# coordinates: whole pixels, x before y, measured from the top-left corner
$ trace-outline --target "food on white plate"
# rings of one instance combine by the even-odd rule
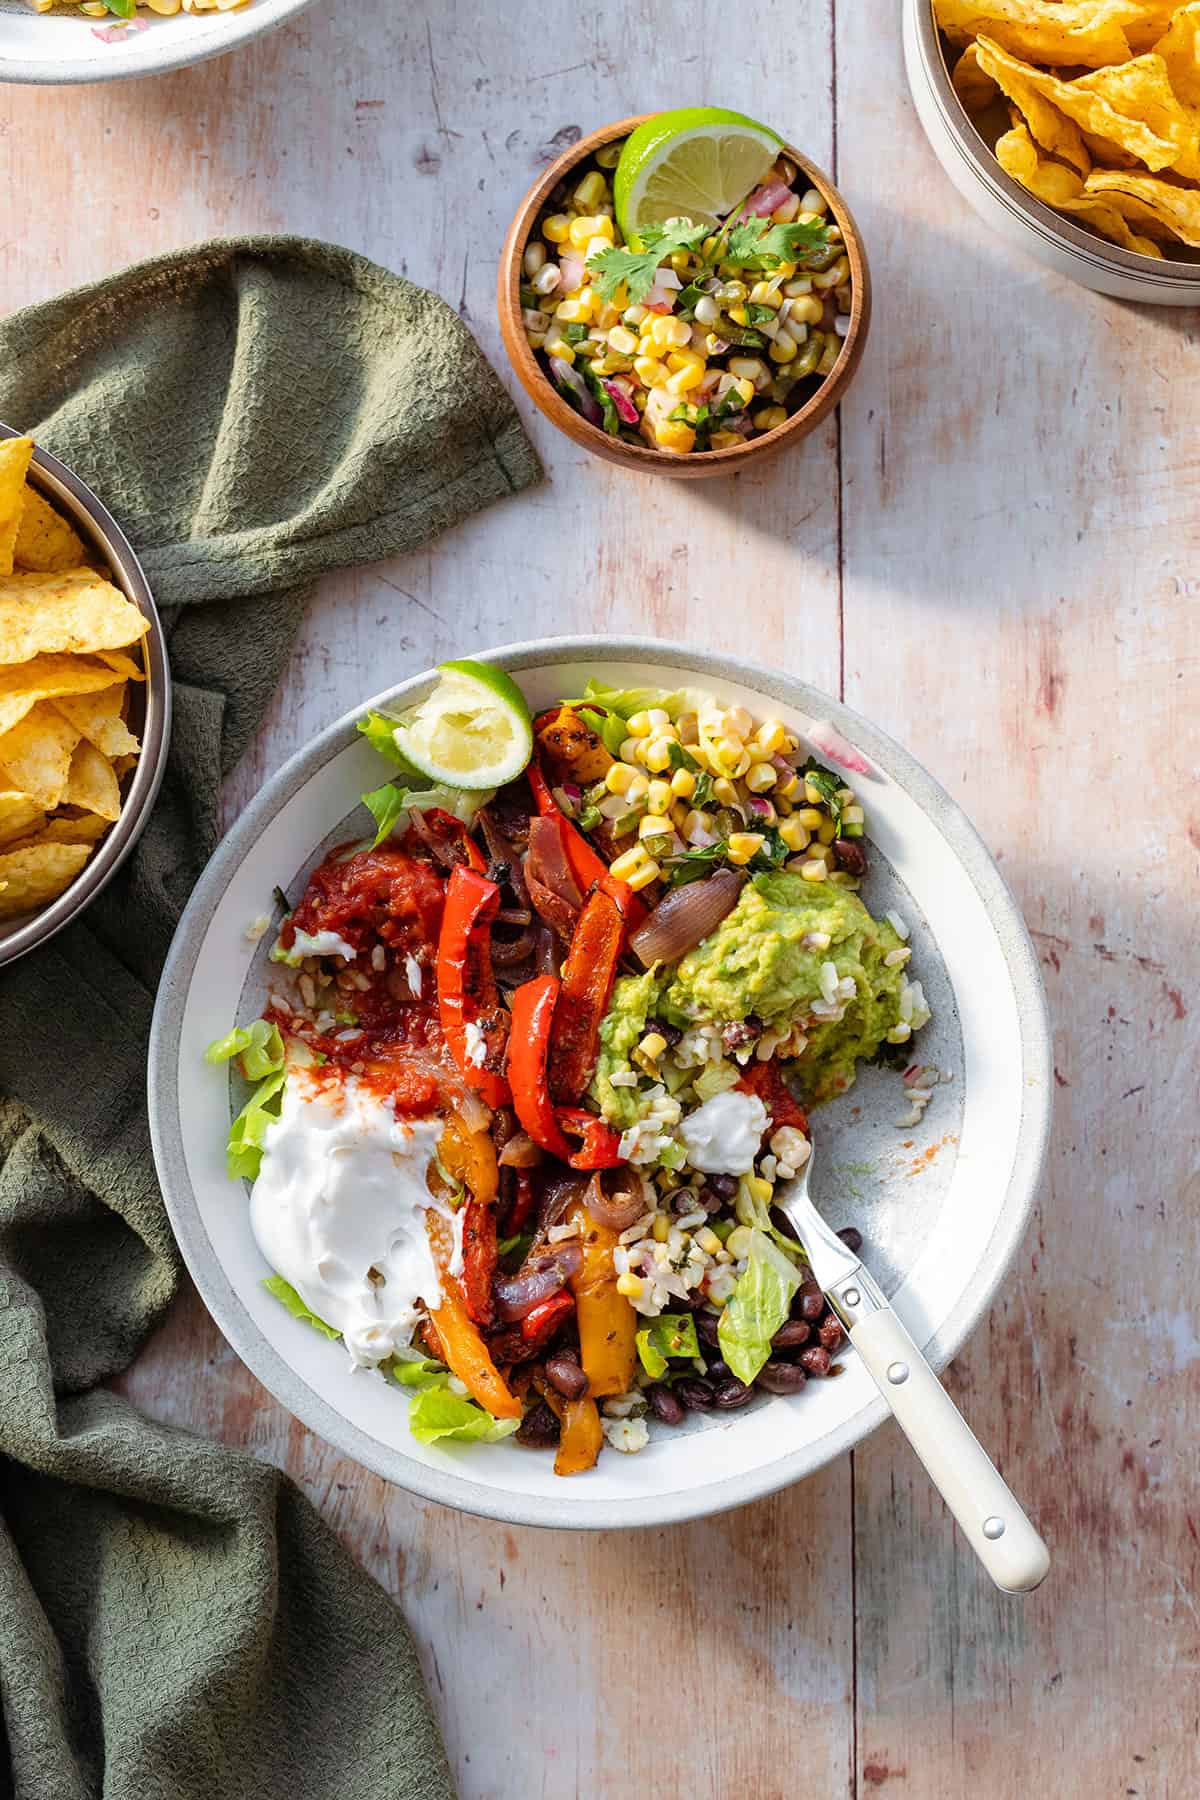
[[[59,896],[81,872],[98,844],[122,813],[122,785],[137,759],[141,744],[127,726],[129,684],[146,678],[136,654],[150,622],[101,571],[88,565],[83,541],[26,479],[35,446],[29,437],[0,438],[0,920],[32,914]]]
[[[604,1447],[629,1454],[691,1411],[730,1410],[835,1373],[842,1334],[795,1243],[772,1215],[772,1195],[810,1156],[808,1110],[852,1086],[859,1061],[885,1057],[908,1066],[908,1101],[917,1112],[929,1100],[910,1047],[929,1014],[900,917],[873,918],[859,893],[868,868],[864,810],[853,788],[785,725],[703,692],[617,691],[592,683],[531,721],[519,689],[484,665],[449,664],[432,695],[400,717],[369,713],[359,728],[394,768],[365,798],[377,831],[329,852],[277,924],[264,1012],[209,1048],[210,1063],[236,1062],[242,1082],[227,1148],[230,1175],[250,1181],[251,1222],[277,1297],[364,1367],[411,1390],[409,1427],[422,1443],[505,1438],[551,1450],[560,1475],[589,1470]],[[504,774],[498,787],[432,785],[410,762],[434,743],[433,769],[474,777],[489,757]],[[813,726],[840,761],[863,759],[828,726]]]

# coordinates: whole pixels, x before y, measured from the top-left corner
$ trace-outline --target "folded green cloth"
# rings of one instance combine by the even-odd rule
[[[539,479],[539,465],[502,387],[455,314],[440,300],[344,250],[295,238],[244,238],[174,253],[0,322],[0,418],[34,435],[98,491],[132,536],[165,615],[174,679],[175,729],[163,795],[133,857],[84,919],[0,975],[0,1792],[34,1800],[436,1800],[454,1792],[406,1626],[381,1589],[357,1568],[296,1489],[270,1466],[147,1420],[100,1384],[127,1366],[176,1293],[180,1267],[152,1167],[146,1118],[145,1059],[154,988],[178,913],[216,840],[220,781],[244,749],[285,663],[310,582],[323,571],[407,551],[468,514]]]

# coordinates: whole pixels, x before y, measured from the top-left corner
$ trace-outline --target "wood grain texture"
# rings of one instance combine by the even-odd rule
[[[872,716],[914,750],[980,824],[1036,931],[1057,1029],[1058,1110],[1050,1181],[1011,1282],[950,1375],[952,1389],[1051,1542],[1056,1565],[1044,1590],[1023,1603],[991,1594],[894,1430],[792,1492],[721,1519],[660,1532],[596,1538],[510,1530],[423,1505],[339,1457],[274,1406],[188,1295],[125,1384],[145,1408],[285,1465],[412,1619],[466,1800],[741,1793],[1005,1800],[1028,1793],[1183,1800],[1197,1791],[1198,1508],[1192,1493],[1200,1347],[1192,1297],[1200,1187],[1196,1132],[1197,596],[1200,592],[1200,320],[1091,297],[1008,252],[968,213],[939,172],[908,108],[893,10],[831,1],[742,0],[732,38],[727,5],[583,7],[547,0],[514,29],[482,4],[315,6],[298,23],[230,58],[163,79],[59,95],[7,88],[0,128],[3,298],[12,307],[172,245],[243,229],[313,232],[348,244],[446,294],[501,368],[493,292],[503,231],[532,177],[582,129],[663,104],[717,100],[772,120],[838,180],[863,230],[876,277],[872,341],[842,412],[794,452],[729,484],[641,482],[577,450],[524,405],[551,480],[407,559],[324,583],[270,717],[229,787],[231,813],[311,733],[385,684],[469,646],[567,630],[645,630],[788,665]]]

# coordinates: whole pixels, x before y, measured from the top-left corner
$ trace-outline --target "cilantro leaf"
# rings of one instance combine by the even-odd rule
[[[824,222],[772,224],[768,220],[751,218],[738,222],[731,227],[719,253],[722,261],[744,267],[764,267],[772,263],[802,261],[807,254],[824,249],[828,242],[828,227]]]
[[[832,773],[813,759],[809,759],[801,773],[804,780],[811,784],[821,796],[822,801],[828,808],[838,836],[842,836],[842,803],[838,797],[842,782]]]
[[[667,225],[645,226],[639,237],[640,248],[613,246],[590,257],[586,266],[603,299],[611,302],[622,283],[628,288],[628,305],[638,304],[654,284],[657,271],[662,262],[678,250],[698,250],[709,234],[709,228],[682,218]]]

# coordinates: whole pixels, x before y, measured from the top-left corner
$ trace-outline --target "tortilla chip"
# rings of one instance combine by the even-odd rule
[[[0,844],[7,843],[24,835],[41,824],[44,811],[31,796],[16,790],[0,790]]]
[[[1132,53],[1124,29],[1138,21],[1145,10],[1138,0],[976,0],[934,0],[935,21],[952,44],[963,45],[983,35],[1014,56],[1053,66],[1097,68],[1127,60]]]
[[[23,847],[29,844],[47,842],[94,845],[107,831],[112,821],[98,814],[83,813],[76,816],[58,815],[45,821],[39,829],[23,837],[18,844],[11,844],[10,848]]]
[[[145,673],[141,666],[131,657],[119,650],[106,650],[98,652],[100,659],[119,675],[131,680],[142,681],[146,679]]]
[[[1138,9],[1138,17],[1125,27],[1125,34],[1132,53],[1137,55],[1156,47],[1157,42],[1168,29],[1180,6],[1181,0],[1141,0]]]
[[[1193,247],[1200,247],[1200,189],[1183,187],[1159,177],[1124,171],[1094,170],[1085,184],[1089,193],[1102,193],[1108,202],[1128,220],[1136,220],[1147,234],[1161,238],[1166,233]]]
[[[140,749],[140,742],[126,727],[123,717],[126,686],[122,683],[92,693],[61,696],[54,704],[77,730],[108,758],[135,753]]]
[[[956,61],[952,75],[952,84],[960,102],[968,113],[974,114],[982,111],[996,99],[999,91],[996,82],[980,68],[975,44],[970,42]]]
[[[0,853],[0,882],[5,883],[0,898],[0,917],[9,917],[33,910],[56,898],[70,883],[81,870],[91,854],[90,846],[49,842]]]
[[[0,737],[0,768],[6,778],[3,786],[24,791],[46,810],[52,810],[64,797],[72,755],[82,733],[57,710],[53,702],[39,702],[17,725]]]
[[[1180,102],[1189,107],[1200,108],[1200,3],[1182,5],[1174,13],[1166,33],[1150,47],[1165,64],[1172,89]]]
[[[1087,193],[1084,183],[1074,171],[1050,159],[1041,157],[1026,126],[1019,125],[998,140],[994,151],[1002,168],[1037,198],[1058,210],[1078,216],[1093,229],[1123,247],[1144,255],[1161,256],[1161,250],[1148,238],[1139,236],[1132,231],[1119,211]]]
[[[28,482],[23,489],[23,498],[13,557],[14,566],[28,571],[59,572],[81,568],[87,554],[82,541],[73,529]]]
[[[81,651],[90,652],[126,646],[140,640],[149,629],[149,622],[114,585],[88,569],[58,573],[23,573],[0,577],[0,665],[26,661],[41,652]]]
[[[9,575],[13,568],[13,557],[23,505],[25,477],[33,452],[33,438],[0,438],[0,574]]]
[[[1174,92],[1164,59],[1150,52],[1118,68],[1099,70],[1066,84],[1078,96],[1094,96],[1099,109],[1090,121],[1079,120],[1095,135],[1110,139],[1153,171],[1171,166],[1186,176],[1200,176],[1200,115],[1185,107]]]
[[[45,654],[24,663],[0,666],[0,735],[10,729],[39,701],[63,695],[96,691],[112,684],[113,671],[104,663],[66,654]]]
[[[1076,123],[1062,112],[1043,88],[1043,83],[1055,88],[1068,86],[1051,75],[1011,56],[991,40],[981,37],[975,47],[980,70],[997,84],[1020,111],[1033,138],[1046,150],[1062,158],[1082,175],[1089,173],[1092,163]]]
[[[110,762],[86,737],[77,744],[72,756],[64,798],[69,805],[81,807],[112,823],[119,817],[121,804],[118,780]]]

